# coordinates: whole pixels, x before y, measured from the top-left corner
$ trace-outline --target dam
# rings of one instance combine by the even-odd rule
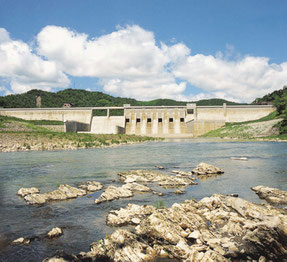
[[[65,122],[65,132],[84,132],[98,134],[129,134],[153,136],[166,137],[196,137],[215,129],[222,127],[225,123],[250,121],[259,119],[273,112],[276,109],[271,105],[228,105],[224,104],[221,106],[198,106],[194,103],[189,103],[184,106],[132,106],[127,104],[120,107],[112,107],[50,108],[4,108],[0,109],[0,115],[22,118],[28,120],[56,120]],[[106,112],[104,116],[95,115],[96,111]],[[111,112],[119,111],[117,115],[112,115]]]

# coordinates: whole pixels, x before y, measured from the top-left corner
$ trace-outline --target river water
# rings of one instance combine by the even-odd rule
[[[113,232],[116,228],[110,228],[105,225],[105,217],[110,210],[124,207],[129,203],[157,205],[158,201],[163,201],[166,206],[192,198],[197,200],[215,193],[228,194],[236,193],[244,199],[255,202],[262,202],[250,188],[257,185],[264,185],[287,190],[287,144],[275,142],[212,142],[208,140],[174,140],[162,142],[153,142],[108,148],[90,149],[71,151],[55,151],[0,153],[0,261],[42,261],[45,257],[53,255],[56,250],[64,250],[69,253],[76,254],[81,251],[88,251],[91,243]],[[106,187],[111,184],[120,185],[117,179],[117,172],[134,169],[155,169],[155,166],[160,165],[165,167],[165,172],[176,170],[190,171],[200,162],[209,163],[224,169],[225,174],[205,180],[199,180],[197,185],[188,187],[185,194],[181,195],[174,194],[175,189],[167,189],[157,188],[158,191],[165,192],[164,196],[159,196],[148,193],[139,194],[131,198],[104,203],[97,205],[93,202],[103,191],[96,192],[87,196],[67,201],[52,202],[40,207],[30,206],[25,203],[23,199],[15,195],[20,187],[38,187],[42,193],[56,189],[61,184],[77,185],[88,180],[95,180],[100,182]],[[25,237],[40,236],[40,240],[35,240],[28,246],[10,246],[9,242],[21,236]],[[63,227],[64,235],[57,239],[49,240],[41,237],[55,226]],[[231,160],[230,157],[243,157],[247,157],[248,161]]]

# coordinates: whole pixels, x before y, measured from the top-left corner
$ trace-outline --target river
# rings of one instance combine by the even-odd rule
[[[87,251],[91,243],[112,233],[116,228],[110,228],[105,225],[105,217],[110,210],[124,207],[129,203],[157,205],[158,201],[163,201],[166,206],[192,198],[197,200],[215,193],[228,194],[236,193],[244,199],[255,202],[262,202],[250,188],[257,185],[263,185],[287,190],[287,144],[275,142],[213,142],[209,140],[195,140],[176,140],[119,146],[110,148],[88,149],[72,151],[37,151],[23,152],[0,153],[0,261],[42,261],[45,257],[53,255],[56,250],[64,250],[69,253],[76,254],[81,251]],[[132,198],[104,203],[97,205],[93,202],[103,191],[96,192],[90,195],[67,201],[51,202],[41,207],[29,206],[16,193],[22,187],[38,187],[41,192],[53,191],[60,184],[79,185],[82,181],[95,180],[100,182],[106,187],[111,184],[118,185],[117,172],[134,169],[155,169],[158,165],[166,167],[165,172],[176,170],[191,171],[199,162],[205,162],[219,167],[225,170],[225,174],[212,178],[198,181],[198,185],[188,187],[185,194],[179,195],[174,194],[175,189],[156,188],[165,193],[163,197],[148,193],[138,194]],[[57,239],[50,240],[46,239],[36,240],[27,246],[10,246],[9,242],[20,237],[42,236],[55,226],[63,227],[64,235]],[[247,157],[248,161],[231,160],[230,157]]]

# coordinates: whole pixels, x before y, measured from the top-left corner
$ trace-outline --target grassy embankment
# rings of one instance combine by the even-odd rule
[[[233,123],[227,123],[221,128],[213,130],[202,136],[203,137],[212,137],[228,139],[252,140],[287,140],[287,134],[279,134],[278,125],[279,127],[280,117],[276,111],[275,111],[266,116],[257,120],[243,122]]]
[[[57,121],[30,121],[12,117],[0,116],[0,152],[35,150],[57,150],[68,149],[91,148],[116,145],[121,144],[150,141],[158,139],[156,138],[122,134],[110,135],[102,135],[78,133],[67,133],[59,131],[52,131],[55,130],[63,129],[63,122]]]

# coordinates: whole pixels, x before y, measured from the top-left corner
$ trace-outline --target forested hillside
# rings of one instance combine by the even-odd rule
[[[133,106],[140,106],[144,105],[149,106],[160,106],[165,105],[169,106],[178,105],[186,105],[187,102],[177,101],[169,99],[158,99],[150,101],[138,101],[134,99],[128,98],[114,97],[101,92],[93,92],[80,89],[67,89],[56,93],[39,90],[32,90],[22,94],[11,95],[0,97],[0,107],[9,108],[32,108],[36,107],[35,100],[36,96],[41,95],[41,107],[45,108],[50,107],[62,107],[64,103],[70,103],[77,107],[111,106],[123,106],[123,104],[130,104]],[[195,103],[200,106],[207,105],[221,105],[224,103],[231,105],[236,103],[224,100],[225,99],[207,99],[205,100],[196,101]]]
[[[261,98],[257,98],[251,103],[254,104],[261,104],[272,103],[276,100],[280,99],[282,97],[287,94],[287,86],[284,86],[282,89],[276,90],[271,93],[267,94]]]
[[[280,133],[283,134],[287,134],[287,86],[284,86],[283,89],[277,90],[271,93],[266,95],[261,98],[257,98],[252,104],[262,104],[270,102],[276,107],[278,117],[283,118],[283,120],[279,125]]]

